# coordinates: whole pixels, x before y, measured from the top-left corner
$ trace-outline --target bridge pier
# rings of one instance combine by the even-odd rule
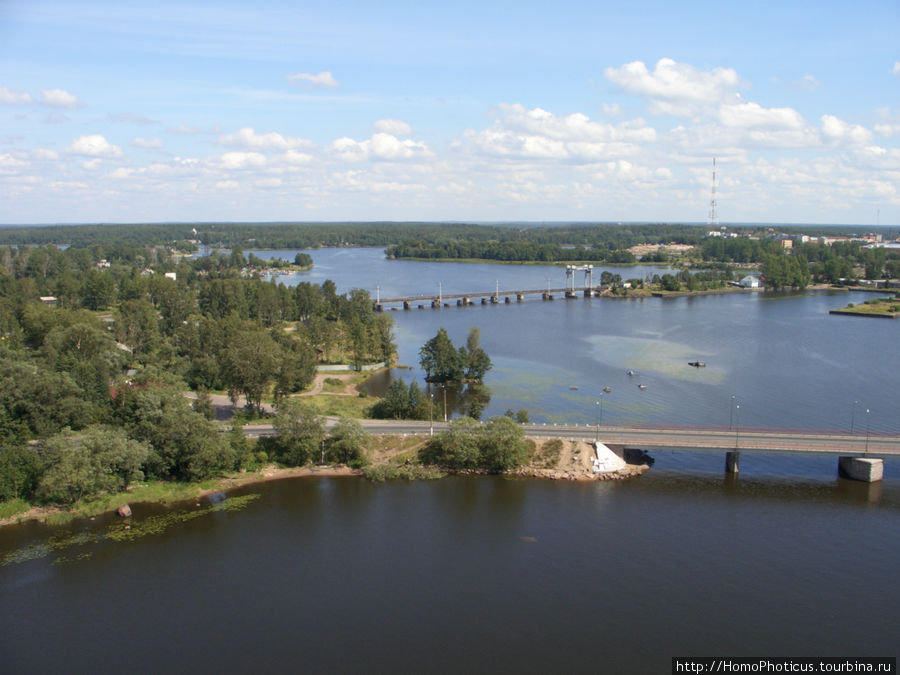
[[[376,303],[374,306],[374,310],[377,312],[383,312],[383,305],[380,303]]]
[[[434,308],[440,308],[441,306],[440,302],[436,299],[435,299],[431,301],[431,307]]]
[[[726,461],[725,470],[727,474],[739,474],[739,459],[740,453],[737,451],[730,451],[726,453]]]
[[[588,288],[584,288],[584,298],[588,298],[592,297],[592,289]]]
[[[505,304],[510,304],[511,301],[509,296],[506,296],[504,299]]]
[[[883,478],[883,460],[879,458],[858,457],[846,456],[844,457],[839,457],[838,469],[841,476],[850,479],[870,483],[881,481]]]
[[[411,306],[409,301],[404,301],[403,304],[403,309],[406,310],[410,310]]]
[[[516,300],[519,304],[520,303],[524,301],[524,294],[518,293],[516,296]]]
[[[491,296],[490,300],[490,304],[497,304],[498,302],[498,298],[495,294],[495,296]]]

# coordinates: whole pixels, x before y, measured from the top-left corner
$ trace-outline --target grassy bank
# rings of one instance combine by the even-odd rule
[[[863,304],[857,305],[851,303],[843,309],[831,310],[830,314],[846,315],[879,318],[900,318],[900,298],[896,297],[880,298],[866,300]]]

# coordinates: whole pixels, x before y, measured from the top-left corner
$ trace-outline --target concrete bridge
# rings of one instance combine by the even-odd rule
[[[831,431],[769,429],[749,427],[730,428],[714,427],[695,427],[564,425],[540,425],[528,424],[523,426],[526,437],[538,439],[554,438],[588,440],[599,440],[606,444],[648,450],[656,449],[725,452],[725,472],[735,474],[739,472],[739,458],[741,453],[830,455],[838,458],[839,470],[846,477],[869,482],[881,481],[883,474],[883,457],[900,457],[900,434],[870,433],[851,434]],[[378,435],[413,434],[430,434],[444,430],[449,426],[443,422],[376,420],[360,420],[367,432]],[[254,436],[275,434],[271,424],[244,426],[245,434]],[[326,426],[332,426],[336,420],[329,420]]]

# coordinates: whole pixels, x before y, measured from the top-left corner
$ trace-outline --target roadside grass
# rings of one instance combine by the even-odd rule
[[[372,400],[368,398],[344,396],[322,395],[303,398],[302,400],[314,406],[319,413],[326,416],[347,417],[359,419],[368,417],[368,412],[372,404]]]

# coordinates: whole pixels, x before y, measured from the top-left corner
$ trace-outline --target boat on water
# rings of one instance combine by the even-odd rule
[[[607,386],[603,388],[603,391],[606,393],[610,393],[611,391],[611,387]]]
[[[696,368],[705,367],[707,363],[697,360],[699,361],[695,361],[689,362],[689,365]]]
[[[634,370],[629,370],[625,372],[627,373],[626,374],[630,376],[634,376],[636,374]]]
[[[639,384],[638,387],[639,389],[643,390],[647,388],[647,385],[643,384]]]

